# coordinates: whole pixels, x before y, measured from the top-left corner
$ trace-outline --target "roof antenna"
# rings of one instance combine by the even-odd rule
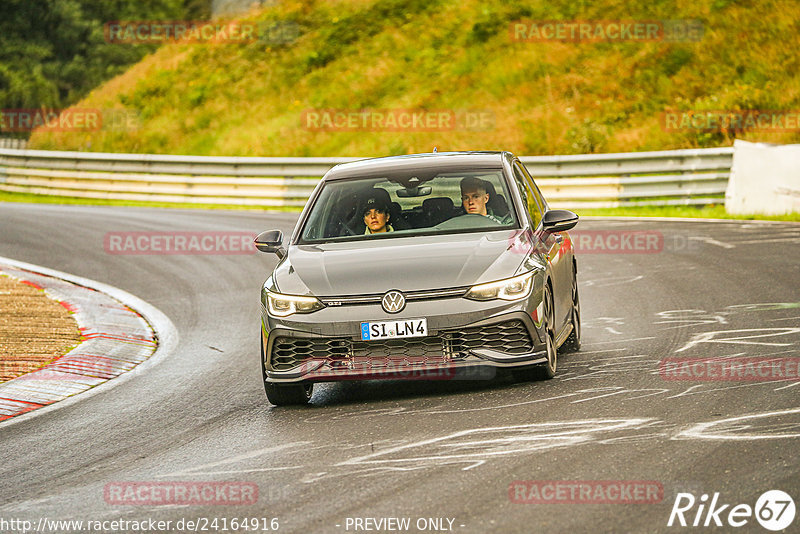
[[[438,152],[438,148],[435,146],[433,149],[433,153],[437,153]]]

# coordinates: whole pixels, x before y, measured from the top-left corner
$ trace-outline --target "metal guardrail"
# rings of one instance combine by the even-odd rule
[[[23,150],[0,148],[0,187],[1,191],[98,199],[263,206],[268,207],[303,206],[321,176],[336,164],[357,160],[362,158],[216,157]],[[570,208],[611,207],[631,205],[700,204],[722,203],[731,167],[733,148],[716,148],[632,153],[560,156],[538,156],[520,157],[552,206]]]
[[[4,148],[13,149],[26,149],[28,144],[27,140],[23,139],[11,138],[0,137],[0,149]]]
[[[690,149],[667,151],[559,156],[537,156],[520,158],[534,177],[548,202],[554,206],[579,208],[660,205],[699,205],[723,202],[733,158],[733,147],[706,149]]]

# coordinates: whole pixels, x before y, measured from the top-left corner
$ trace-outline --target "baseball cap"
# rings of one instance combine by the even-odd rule
[[[366,200],[363,206],[362,213],[366,214],[365,213],[372,209],[375,209],[387,213],[389,212],[389,207],[387,202],[377,196],[369,196]]]

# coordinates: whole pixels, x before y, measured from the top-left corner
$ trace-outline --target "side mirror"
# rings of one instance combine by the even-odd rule
[[[544,231],[554,233],[568,230],[574,227],[577,223],[579,219],[578,215],[568,210],[562,210],[549,210],[544,214],[542,222]]]
[[[254,244],[259,251],[270,253],[275,253],[281,260],[286,254],[286,249],[282,246],[283,236],[282,231],[278,230],[271,230],[260,233],[255,239]]]

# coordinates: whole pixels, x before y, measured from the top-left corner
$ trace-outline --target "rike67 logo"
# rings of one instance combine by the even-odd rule
[[[709,501],[709,494],[702,494],[698,500],[692,493],[677,493],[668,521],[667,526],[682,526],[703,527],[716,526],[741,527],[747,525],[753,517],[764,528],[771,531],[782,531],[794,522],[796,511],[795,504],[791,496],[781,490],[770,490],[762,494],[757,500],[753,508],[748,504],[731,505],[721,501],[719,492],[715,492]]]

